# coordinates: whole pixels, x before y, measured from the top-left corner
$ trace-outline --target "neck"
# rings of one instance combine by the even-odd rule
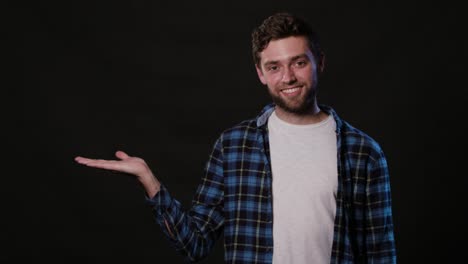
[[[308,111],[306,113],[300,114],[289,112],[277,106],[275,110],[278,117],[279,118],[284,121],[291,124],[298,125],[306,125],[311,124],[318,123],[324,120],[327,116],[327,114],[320,110],[320,109],[316,103],[315,102],[312,108]]]

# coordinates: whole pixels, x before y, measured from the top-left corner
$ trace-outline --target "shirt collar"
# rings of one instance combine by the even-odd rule
[[[260,113],[257,117],[256,120],[256,124],[258,128],[262,127],[266,124],[268,119],[273,112],[275,108],[275,104],[274,103],[270,103],[263,108]],[[319,108],[323,111],[328,114],[331,114],[335,120],[336,124],[336,133],[340,133],[341,128],[343,124],[343,122],[341,119],[333,109],[327,105],[319,104]]]
[[[269,117],[273,112],[275,108],[275,104],[274,103],[270,103],[263,108],[260,113],[257,117],[256,123],[259,128],[265,125]]]

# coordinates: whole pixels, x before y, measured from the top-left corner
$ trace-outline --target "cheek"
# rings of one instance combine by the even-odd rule
[[[273,87],[277,85],[281,80],[281,75],[279,74],[273,74],[266,76],[265,80],[267,84],[269,87]]]
[[[315,74],[314,73],[315,71],[309,67],[299,72],[297,76],[302,80],[305,81],[311,81],[314,77]]]
[[[273,79],[268,79],[266,83],[266,87],[267,86],[269,91],[275,93],[275,91],[277,91],[279,86],[278,82],[271,80]]]

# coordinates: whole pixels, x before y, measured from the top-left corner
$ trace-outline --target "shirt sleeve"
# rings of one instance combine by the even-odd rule
[[[224,190],[223,175],[223,162],[221,140],[218,138],[211,153],[205,169],[205,173],[193,199],[191,208],[185,211],[177,200],[172,197],[166,187],[162,184],[160,190],[152,199],[147,198],[147,202],[151,207],[156,221],[162,229],[165,235],[178,252],[185,256],[188,262],[195,262],[207,256],[220,236],[224,222],[223,205]]]
[[[368,176],[366,186],[365,219],[366,225],[365,234],[367,263],[381,264],[392,263],[396,263],[396,254],[393,223],[392,216],[392,209],[390,181],[387,162],[383,153],[380,149],[378,154],[368,168]]]

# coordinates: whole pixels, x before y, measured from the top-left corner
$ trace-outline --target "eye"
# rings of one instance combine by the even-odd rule
[[[267,71],[269,71],[274,72],[278,70],[280,68],[276,65],[271,65],[267,67]]]
[[[296,62],[296,66],[301,67],[303,67],[307,65],[307,61],[305,60],[299,60]]]

